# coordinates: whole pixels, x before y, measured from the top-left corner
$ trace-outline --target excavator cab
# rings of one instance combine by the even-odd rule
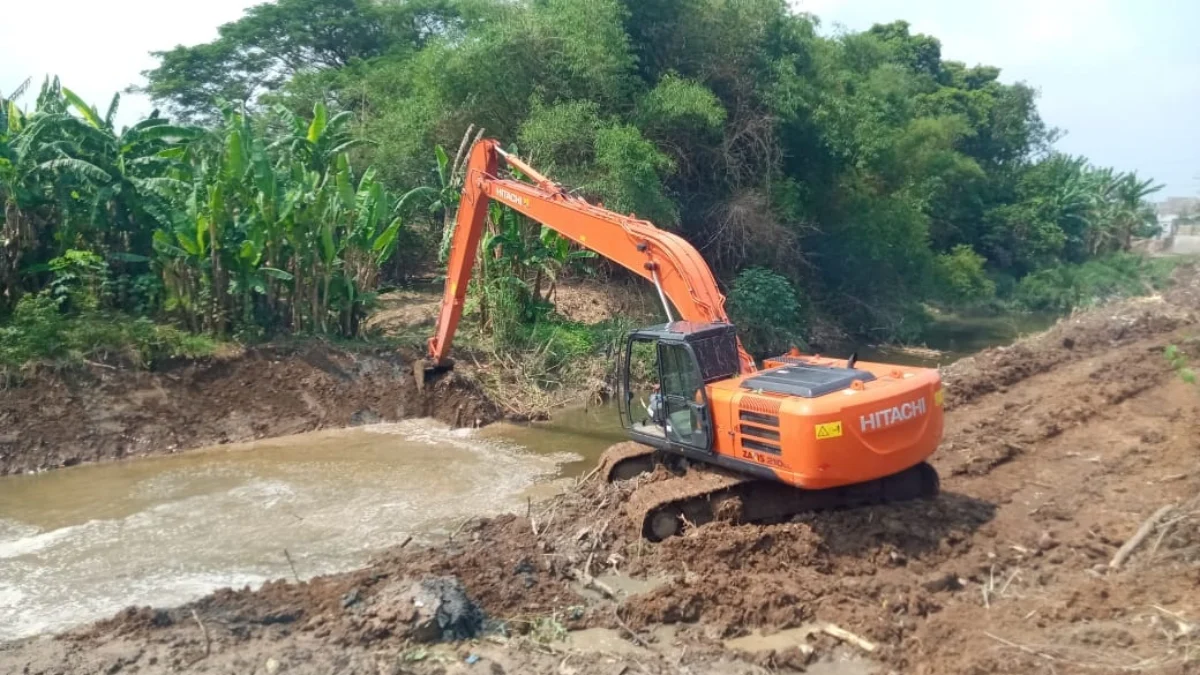
[[[634,331],[628,336],[623,361],[618,402],[622,423],[633,440],[664,450],[672,450],[683,455],[711,454],[713,450],[713,422],[705,384],[732,377],[741,372],[735,327],[730,324],[678,321]]]

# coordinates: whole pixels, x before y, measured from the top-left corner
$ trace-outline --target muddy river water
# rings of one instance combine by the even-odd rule
[[[0,478],[0,640],[59,630],[109,615],[128,605],[173,606],[226,586],[254,585],[280,577],[307,577],[362,566],[373,553],[411,538],[418,542],[443,536],[468,517],[522,509],[527,498],[548,495],[547,484],[590,470],[601,450],[622,437],[614,409],[570,410],[549,423],[530,427],[499,425],[483,430],[452,430],[435,421],[421,420],[316,433],[132,461],[85,466],[41,474]]]

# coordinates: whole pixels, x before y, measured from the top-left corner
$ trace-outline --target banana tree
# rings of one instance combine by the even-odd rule
[[[1115,194],[1118,206],[1117,210],[1118,234],[1124,250],[1130,250],[1134,236],[1147,236],[1153,233],[1158,224],[1156,211],[1147,200],[1149,196],[1158,192],[1164,188],[1164,184],[1156,184],[1153,179],[1140,180],[1134,171],[1122,175],[1116,187]]]
[[[314,107],[312,120],[306,120],[280,105],[274,108],[276,115],[288,132],[273,143],[272,150],[286,147],[291,157],[305,162],[312,171],[322,174],[333,167],[339,156],[355,147],[367,144],[367,140],[353,137],[350,127],[354,113],[343,111],[330,116],[327,106],[322,102],[317,102]]]
[[[17,150],[16,141],[24,125],[25,116],[17,106],[15,100],[22,92],[24,85],[7,98],[0,96],[0,310],[8,309],[16,301],[17,285],[17,275],[22,253],[27,246],[32,235],[25,211],[28,207],[28,197],[22,167],[27,164]]]
[[[536,271],[534,286],[534,295],[539,298],[544,276],[549,279],[550,285],[543,298],[547,302],[553,302],[559,274],[563,269],[577,262],[598,257],[595,252],[574,246],[570,241],[549,228],[543,226],[531,262]]]
[[[330,332],[330,320],[342,334],[355,335],[378,278],[379,268],[395,251],[401,220],[392,216],[392,206],[374,171],[368,171],[356,182],[347,154],[342,153],[335,161],[335,168],[324,175],[304,170],[302,179],[294,184],[289,200],[293,204],[289,238],[296,253],[293,273],[296,291],[305,298],[305,322],[311,331]]]
[[[187,186],[179,179],[187,171],[176,150],[203,135],[202,129],[173,125],[166,120],[153,116],[118,133],[113,125],[120,98],[115,96],[104,116],[66,87],[50,86],[39,98],[39,109],[32,115],[20,141],[22,149],[37,149],[37,169],[44,184],[49,185],[64,213],[57,234],[59,248],[92,247],[105,254],[145,256],[151,252],[152,231],[171,222],[175,206]]]

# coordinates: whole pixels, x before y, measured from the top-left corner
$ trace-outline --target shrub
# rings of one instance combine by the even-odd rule
[[[792,284],[783,276],[763,268],[750,268],[741,272],[734,281],[729,297],[729,312],[735,323],[746,348],[753,354],[760,355],[782,352],[795,344],[800,344],[803,325],[803,307]]]
[[[1014,296],[1017,303],[1030,310],[1064,312],[1081,307],[1089,307],[1111,299],[1139,295],[1164,287],[1177,261],[1165,258],[1149,259],[1132,254],[1117,254],[1078,265],[1062,265],[1041,270],[1026,276],[1017,285]]]
[[[1192,384],[1197,384],[1197,376],[1195,371],[1191,364],[1190,356],[1177,345],[1173,344],[1167,347],[1164,352],[1164,356],[1170,366],[1185,383]]]
[[[66,298],[56,297],[52,288],[38,294],[25,296],[18,304],[8,322],[0,327],[0,385],[20,380],[21,373],[36,364],[75,365],[87,360],[118,361],[123,364],[141,368],[151,367],[156,361],[180,356],[193,358],[212,354],[218,345],[212,339],[182,331],[172,326],[157,324],[144,317],[135,318],[123,312],[100,310],[88,307],[67,313],[68,302]]]
[[[959,245],[954,247],[950,253],[939,255],[936,260],[934,270],[936,286],[935,292],[942,301],[957,306],[982,304],[994,298],[996,293],[996,283],[987,276],[984,267],[986,259],[975,251],[968,245]]]

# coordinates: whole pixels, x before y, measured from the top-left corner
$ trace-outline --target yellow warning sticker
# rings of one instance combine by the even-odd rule
[[[817,439],[828,439],[841,437],[843,433],[842,421],[820,424],[815,427]]]
[[[935,392],[934,397],[934,404],[937,406],[943,406],[944,400],[944,390],[940,389]]]

